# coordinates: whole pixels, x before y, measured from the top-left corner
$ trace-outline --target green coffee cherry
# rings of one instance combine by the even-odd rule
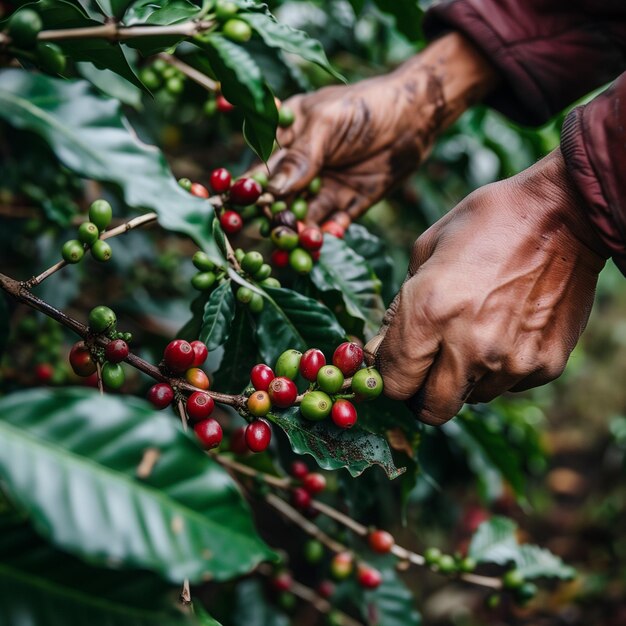
[[[218,20],[223,21],[227,20],[237,14],[238,10],[238,7],[236,3],[231,1],[225,0],[218,0],[215,11],[216,11],[216,16]]]
[[[319,421],[325,419],[330,414],[332,407],[332,400],[327,394],[322,391],[313,391],[306,394],[305,395],[300,405],[300,410],[304,418],[313,421]]]
[[[278,112],[278,126],[285,128],[291,126],[295,120],[295,115],[292,109],[282,104]]]
[[[300,248],[293,249],[289,256],[289,262],[291,267],[299,274],[305,275],[311,272],[313,265],[313,260],[310,254],[306,251]]]
[[[198,273],[192,277],[191,282],[194,288],[200,291],[209,291],[213,286],[216,280],[216,274],[210,271]]]
[[[89,246],[93,245],[98,239],[99,235],[99,230],[97,226],[92,222],[84,222],[79,226],[78,231],[78,237],[81,242],[86,245]]]
[[[90,312],[88,318],[88,325],[91,330],[96,333],[100,333],[114,330],[117,321],[116,316],[113,310],[103,305],[100,305],[93,308]]]
[[[244,221],[249,221],[258,215],[258,208],[255,204],[242,207],[239,212],[241,216]]]
[[[271,204],[270,209],[272,214],[275,214],[287,209],[287,203],[283,201],[276,201]]]
[[[254,292],[252,298],[249,304],[249,308],[252,313],[257,314],[263,310],[264,306],[264,298],[260,295]]]
[[[254,274],[253,278],[257,281],[261,281],[267,279],[271,275],[272,269],[269,264],[263,263],[259,269]]]
[[[281,284],[277,279],[272,277],[267,277],[269,278],[263,279],[260,283],[260,285],[265,288],[280,288]]]
[[[506,572],[503,577],[502,580],[503,587],[507,589],[516,589],[521,587],[525,583],[524,577],[520,571],[516,569],[513,569]]]
[[[256,251],[252,251],[245,254],[241,262],[240,263],[243,270],[248,274],[253,275],[260,269],[263,264],[264,260],[262,254]]]
[[[298,220],[302,221],[306,218],[308,210],[308,205],[307,201],[301,198],[297,198],[291,205],[291,210],[294,214]]]
[[[270,236],[271,230],[271,224],[267,218],[261,217],[259,220],[259,234],[265,238]]]
[[[165,85],[167,91],[172,95],[178,95],[182,93],[184,89],[185,84],[184,79],[178,76],[173,76],[168,78]]]
[[[112,207],[106,200],[98,199],[92,203],[89,209],[89,220],[95,224],[100,231],[105,230],[112,220]]]
[[[366,400],[374,399],[382,393],[383,389],[383,382],[382,378],[376,369],[372,367],[359,370],[355,373],[352,379],[352,389],[359,398]]]
[[[538,591],[537,586],[533,583],[529,582],[525,582],[519,587],[515,589],[514,594],[515,601],[519,604],[522,605],[526,604],[536,596]]]
[[[266,173],[261,171],[259,171],[252,174],[251,178],[255,180],[260,184],[263,189],[267,189],[266,188],[269,182],[268,177]]]
[[[206,116],[210,117],[214,116],[217,111],[217,103],[214,98],[210,98],[203,104],[203,111]]]
[[[78,263],[82,259],[84,255],[84,250],[83,246],[81,242],[77,240],[70,240],[65,242],[62,248],[62,256],[65,262],[72,264]]]
[[[474,558],[469,557],[465,557],[459,561],[458,567],[461,572],[465,573],[469,573],[473,572],[476,568],[477,564]]]
[[[91,247],[91,251],[92,257],[96,260],[100,262],[106,262],[111,258],[112,254],[112,250],[109,244],[105,241],[101,240],[97,240]]]
[[[149,67],[143,67],[139,74],[140,81],[145,85],[145,87],[151,91],[157,90],[162,84],[161,78],[157,72],[153,68]]]
[[[222,34],[229,39],[236,42],[241,43],[249,41],[252,35],[252,29],[247,23],[240,19],[232,18],[225,22],[222,28]]]
[[[424,555],[425,563],[431,566],[437,565],[442,555],[441,550],[435,547],[430,547],[425,550]]]
[[[316,177],[309,183],[308,190],[312,195],[317,195],[321,189],[322,185],[322,180],[320,177]]]
[[[245,255],[245,253],[241,248],[237,248],[235,251],[235,255],[236,259],[239,263],[241,263]]]
[[[278,377],[285,377],[293,380],[298,376],[300,362],[302,355],[300,351],[293,349],[282,352],[275,365],[274,371]]]
[[[341,388],[344,382],[344,376],[340,369],[333,365],[325,365],[318,371],[317,378],[317,383],[321,390],[327,393],[332,394],[337,393]]]
[[[193,255],[192,260],[193,265],[199,270],[204,272],[213,270],[215,267],[215,263],[211,259],[208,254],[202,251],[198,251]]]
[[[185,190],[189,192],[191,191],[192,183],[192,181],[188,178],[180,178],[178,181],[179,186]]]
[[[125,381],[124,369],[120,363],[112,363],[106,362],[102,368],[102,380],[105,386],[115,390],[121,388]]]
[[[12,42],[16,47],[24,49],[31,49],[35,47],[37,42],[37,37],[43,26],[41,18],[34,10],[26,8],[18,11],[13,14],[9,20],[8,27],[8,33],[11,38]]]
[[[52,43],[42,42],[37,44],[36,52],[37,62],[43,71],[50,74],[60,74],[65,70],[66,64],[66,58],[59,46]]]
[[[304,548],[304,557],[307,562],[311,564],[315,564],[320,562],[324,556],[324,547],[322,543],[316,540],[310,540],[305,543]]]
[[[254,295],[255,295],[253,291],[248,287],[242,286],[237,290],[236,295],[237,300],[243,304],[249,304],[252,300]]]
[[[457,565],[454,559],[451,555],[443,554],[438,561],[438,568],[440,572],[445,574],[449,574],[453,573],[457,571]]]

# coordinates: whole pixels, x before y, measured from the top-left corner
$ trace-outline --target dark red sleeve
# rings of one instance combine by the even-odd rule
[[[428,36],[432,37],[451,29],[460,31],[476,44],[499,69],[504,80],[498,89],[486,102],[518,123],[535,125],[544,123],[552,116],[594,89],[613,80],[626,69],[626,0],[444,0],[430,8],[425,17],[424,28]]]

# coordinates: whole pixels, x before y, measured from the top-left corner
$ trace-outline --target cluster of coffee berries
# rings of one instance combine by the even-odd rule
[[[162,90],[168,94],[175,97],[180,95],[184,91],[186,79],[185,75],[177,68],[169,64],[163,59],[157,58],[149,65],[144,66],[139,73],[139,77],[142,82],[150,91],[154,92]]]
[[[235,256],[248,280],[257,283],[260,287],[267,288],[280,288],[281,284],[277,279],[271,276],[272,272],[271,266],[266,263],[261,253],[254,251],[245,253],[242,249],[235,250]],[[252,313],[260,313],[264,306],[264,300],[260,293],[254,291],[248,287],[244,286],[240,286],[237,290],[236,295],[238,301],[247,306]]]
[[[129,348],[128,343],[131,338],[131,333],[123,333],[116,330],[117,319],[113,310],[108,307],[101,305],[93,308],[90,312],[88,318],[88,326],[91,334],[107,337],[110,341],[102,348],[81,340],[75,343],[70,351],[69,362],[75,374],[82,377],[90,377],[96,372],[98,362],[102,365],[101,372],[102,382],[107,388],[115,390],[121,388],[125,381],[125,374],[121,363],[129,356]]]
[[[502,584],[504,589],[511,591],[516,602],[521,605],[525,604],[534,598],[538,591],[537,586],[533,583],[525,580],[523,573],[519,570],[515,569],[511,569],[505,573],[502,579]]]
[[[424,552],[424,557],[425,563],[435,571],[448,575],[473,572],[476,567],[476,562],[470,557],[464,557],[459,554],[452,555],[444,554],[437,548],[431,547]]]
[[[331,561],[330,566],[331,575],[337,580],[342,581],[347,579],[356,571],[356,579],[358,583],[363,589],[370,590],[374,590],[378,588],[382,582],[382,577],[381,572],[366,563],[360,562],[355,563],[355,556],[349,551],[337,553]]]
[[[199,270],[191,279],[192,286],[199,291],[208,292],[212,291],[214,287],[218,284],[225,275],[223,268],[216,265],[206,253],[199,251],[192,256],[192,261],[195,267]]]
[[[43,27],[43,23],[38,13],[30,8],[24,8],[12,14],[6,25],[6,34],[10,37],[9,51],[30,61],[35,63],[44,71],[51,74],[58,74],[63,72],[66,66],[66,58],[59,46],[52,43],[38,41],[38,37]]]
[[[105,262],[111,258],[112,252],[110,245],[99,236],[105,230],[112,220],[112,207],[106,200],[98,199],[92,203],[89,209],[89,221],[83,222],[78,229],[77,238],[65,242],[62,248],[62,256],[65,262],[72,264],[77,263],[82,260],[86,249],[90,249],[93,258],[98,261]]]

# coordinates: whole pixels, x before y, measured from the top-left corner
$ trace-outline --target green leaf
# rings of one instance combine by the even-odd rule
[[[193,196],[182,189],[173,177],[163,156],[157,148],[140,141],[120,111],[119,102],[92,94],[86,81],[61,80],[30,72],[12,69],[0,71],[0,116],[13,126],[35,132],[44,138],[64,165],[82,176],[117,185],[122,191],[126,203],[132,207],[152,210],[158,213],[160,224],[165,228],[187,234],[217,260],[222,259],[214,244],[211,231],[213,209],[209,203]]]
[[[199,623],[199,626],[222,626],[219,622],[209,615],[202,605],[194,602],[194,613]]]
[[[302,351],[310,347],[318,348],[330,356],[338,345],[346,339],[345,333],[333,314],[326,306],[313,299],[302,295],[292,290],[283,288],[266,288],[269,297],[265,299],[265,305],[261,313],[257,316],[256,335],[261,356],[268,363],[274,363],[283,351],[291,348]]]
[[[250,146],[262,160],[267,161],[273,150],[278,117],[274,96],[264,79],[261,71],[251,55],[242,47],[217,34],[213,34],[201,42],[197,42],[206,52],[210,63],[221,84],[222,91],[227,100],[240,109],[244,116],[244,135]]]
[[[104,94],[113,98],[136,109],[141,109],[142,90],[137,87],[124,78],[112,71],[107,69],[98,69],[93,63],[85,62],[80,62],[76,64],[79,74],[90,82]]]
[[[419,6],[418,0],[373,0],[380,10],[394,16],[396,24],[396,28],[411,41],[418,41],[422,36],[422,32],[421,27],[423,11]]]
[[[190,308],[192,316],[176,334],[176,336],[187,341],[192,341],[198,339],[202,323],[205,307],[209,296],[205,293],[200,293],[191,303]]]
[[[15,626],[122,626],[190,626],[197,622],[174,607],[177,590],[153,575],[145,572],[124,572],[88,566],[78,559],[47,545],[27,524],[3,522],[1,526],[0,541],[0,623]]]
[[[92,390],[78,389],[45,390],[40,389],[9,395],[0,401],[0,475],[11,499],[29,514],[36,531],[59,547],[96,564],[148,569],[175,583],[187,578],[198,583],[207,577],[224,580],[249,572],[262,560],[273,558],[273,554],[257,536],[248,507],[230,476],[181,431],[177,422],[152,410],[145,401],[133,397],[101,396]],[[148,448],[155,448],[159,456],[149,475],[143,481],[136,478],[137,468]]]
[[[259,35],[267,46],[284,50],[286,52],[298,55],[306,60],[318,65],[338,79],[345,82],[344,77],[333,69],[320,42],[309,37],[304,31],[298,30],[277,21],[272,15],[261,12],[248,12],[239,14],[240,19],[247,22]]]
[[[98,5],[106,16],[112,16],[120,19],[128,7],[132,2],[132,0],[95,0]]]
[[[575,570],[563,562],[561,558],[555,555],[548,550],[535,545],[527,544],[519,544],[517,538],[517,524],[509,519],[496,516],[482,523],[473,537],[468,550],[468,555],[480,562],[490,562],[502,565],[514,564],[516,569],[520,570],[525,579],[548,577],[564,579],[571,579],[575,574]]]
[[[202,326],[200,330],[199,339],[205,343],[209,351],[215,350],[219,346],[223,345],[228,338],[235,315],[236,309],[235,298],[232,291],[231,280],[227,280],[218,287],[212,292],[206,305],[204,311]]]
[[[358,476],[366,469],[374,465],[381,465],[390,480],[404,473],[405,468],[396,468],[387,441],[382,437],[363,430],[357,426],[350,429],[340,429],[329,420],[318,422],[312,422],[303,418],[298,407],[293,407],[285,411],[278,411],[268,414],[268,418],[282,429],[288,436],[292,449],[298,454],[310,454],[322,469],[333,470],[345,467],[352,476]]]
[[[359,322],[355,333],[363,333],[368,340],[378,332],[385,310],[380,293],[380,282],[367,262],[343,241],[328,234],[324,238],[324,243],[319,261],[315,264],[310,276],[317,289],[331,294],[341,303],[349,316]]]
[[[289,626],[290,622],[287,616],[277,610],[274,605],[265,598],[262,585],[258,580],[245,580],[238,584],[235,593],[236,597],[234,611],[232,617],[232,622],[233,626]]]
[[[113,71],[140,89],[143,85],[136,75],[129,62],[126,50],[118,43],[99,38],[79,38],[77,39],[67,39],[56,42],[67,56],[76,62],[92,62],[98,69]],[[40,0],[34,6],[42,19],[45,29],[54,29],[77,28],[101,26],[102,21],[88,17],[86,13],[73,3],[62,0],[55,0],[51,2],[44,0]]]

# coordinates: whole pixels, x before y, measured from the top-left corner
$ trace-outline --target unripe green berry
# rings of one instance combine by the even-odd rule
[[[297,198],[299,199],[294,200],[291,206],[291,210],[294,214],[298,220],[302,221],[306,218],[308,211],[308,205],[307,201],[301,198]]]
[[[515,600],[518,604],[523,605],[527,603],[534,598],[537,594],[538,590],[537,586],[533,583],[529,582],[525,582],[519,587],[515,589],[514,594]]]
[[[253,174],[252,173],[251,179],[252,178],[258,182],[264,190],[266,188],[269,182],[268,177],[266,173],[262,171],[258,171]]]
[[[118,389],[122,387],[125,381],[125,374],[121,363],[113,363],[105,362],[102,368],[102,379],[105,386],[111,389]]]
[[[272,277],[268,277],[268,278],[263,279],[260,283],[261,286],[265,288],[280,288],[281,284],[276,278]]]
[[[502,579],[503,587],[507,589],[516,589],[522,586],[525,581],[524,577],[520,571],[516,569],[512,569],[505,573]]]
[[[62,248],[62,256],[65,262],[72,264],[78,263],[82,259],[84,255],[84,250],[83,245],[80,241],[76,240],[70,240],[65,242]]]
[[[253,294],[252,298],[249,304],[249,308],[252,313],[257,314],[263,310],[264,306],[264,298],[260,294],[254,293]]]
[[[430,547],[425,550],[424,555],[425,563],[431,566],[437,565],[442,555],[441,550],[435,547]]]
[[[157,72],[151,67],[143,67],[139,74],[139,77],[141,81],[145,86],[148,90],[152,91],[156,90],[160,87],[162,83],[161,78]]]
[[[294,123],[295,119],[295,115],[292,109],[284,105],[279,108],[278,114],[278,125],[281,127],[286,128],[290,126]]]
[[[274,370],[277,377],[285,377],[293,380],[298,376],[300,362],[302,355],[300,351],[292,349],[285,351],[281,354],[276,362]]]
[[[112,250],[109,244],[105,241],[101,240],[97,240],[91,247],[91,251],[92,257],[96,260],[100,262],[106,262],[111,258],[112,254]]]
[[[238,289],[236,293],[236,297],[238,301],[244,304],[249,304],[254,296],[254,292],[248,287],[243,286]]]
[[[81,242],[86,245],[90,246],[98,240],[99,234],[99,230],[97,226],[92,222],[84,222],[79,226],[78,231],[78,237]]]
[[[324,547],[322,543],[316,540],[310,540],[305,543],[304,548],[304,556],[306,561],[311,564],[315,564],[319,562],[323,559],[324,555]]]
[[[50,74],[60,74],[65,70],[66,64],[66,58],[63,52],[59,46],[55,44],[46,42],[41,42],[37,44],[36,52],[37,62],[43,71]]]
[[[90,312],[88,318],[88,325],[91,330],[96,333],[101,333],[107,331],[113,331],[117,320],[114,311],[108,307],[103,305],[100,305],[93,308]]]
[[[203,104],[203,112],[205,116],[210,117],[214,116],[217,111],[217,103],[215,98],[210,98]]]
[[[325,419],[330,414],[332,407],[332,400],[327,394],[322,391],[311,391],[313,392],[306,393],[300,405],[300,410],[302,414],[307,420],[318,421]]]
[[[241,263],[245,255],[245,253],[241,248],[237,248],[235,251],[235,257],[238,262]]]
[[[89,220],[95,224],[100,231],[103,231],[110,223],[112,219],[112,207],[106,200],[98,199],[92,203],[89,209]]]
[[[279,249],[292,250],[298,246],[298,234],[291,229],[285,226],[278,226],[271,231],[271,238],[274,243]]]
[[[167,79],[165,86],[168,92],[172,95],[178,95],[182,93],[184,89],[185,84],[184,79],[178,76],[174,76]]]
[[[466,558],[461,559],[458,566],[460,571],[465,573],[469,573],[473,572],[476,568],[477,564],[474,558],[468,557],[464,557]]]
[[[252,251],[245,254],[240,264],[242,269],[248,274],[253,275],[260,269],[263,264],[264,260],[262,254],[256,251]]]
[[[322,185],[322,180],[320,177],[316,177],[309,183],[308,190],[312,195],[317,195],[321,189]]]
[[[178,181],[179,186],[184,189],[184,190],[189,192],[191,189],[192,185],[192,181],[188,178],[180,178]]]
[[[374,367],[370,367],[356,371],[352,379],[352,389],[359,399],[369,400],[377,397],[383,392],[383,381],[378,371]]]
[[[272,269],[269,264],[264,263],[254,274],[253,278],[257,281],[261,281],[267,279],[271,275]]]
[[[19,48],[26,49],[34,48],[37,42],[37,37],[43,26],[42,20],[38,13],[31,9],[26,8],[17,11],[10,17],[7,29],[14,45]]]
[[[192,277],[191,282],[194,288],[200,291],[209,291],[213,286],[216,280],[216,274],[210,271],[198,273]]]
[[[457,565],[454,559],[451,555],[443,554],[438,561],[438,568],[440,572],[445,574],[449,574],[453,573],[457,571]]]
[[[222,32],[224,36],[231,40],[239,43],[243,43],[249,41],[252,35],[252,29],[247,23],[240,19],[232,18],[225,22],[222,28]]]
[[[199,270],[204,272],[208,271],[212,271],[215,267],[215,263],[211,259],[205,252],[201,251],[197,251],[192,258],[192,262],[195,267]]]
[[[216,7],[216,16],[218,20],[223,21],[228,19],[236,15],[238,11],[238,7],[236,3],[228,0],[218,0]]]
[[[286,202],[282,201],[276,201],[271,204],[270,210],[271,209],[271,214],[276,214],[282,211],[287,209],[287,205]]]
[[[263,217],[259,217],[259,234],[265,238],[270,236],[271,230],[271,225],[268,219]]]
[[[344,376],[340,369],[333,365],[326,365],[321,367],[317,375],[317,383],[322,391],[331,394],[337,393],[341,388],[344,382]]]

